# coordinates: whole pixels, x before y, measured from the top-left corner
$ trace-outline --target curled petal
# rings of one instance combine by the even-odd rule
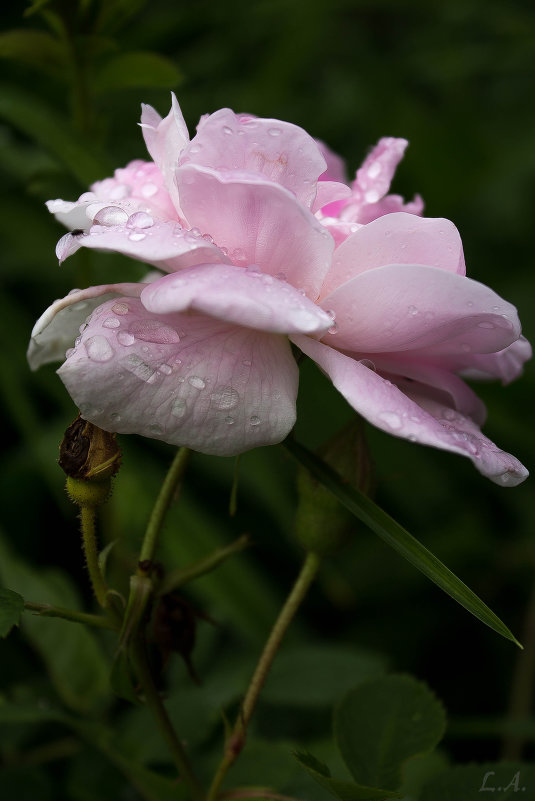
[[[184,445],[205,453],[230,456],[258,446],[276,443],[285,437],[294,424],[298,374],[288,341],[283,337],[229,325],[199,314],[150,314],[137,299],[127,301],[127,313],[118,316],[113,309],[114,301],[109,301],[96,309],[78,344],[58,372],[85,419],[106,430],[122,433],[136,433],[177,445]]]
[[[150,312],[164,314],[192,309],[227,322],[263,331],[277,333],[325,333],[332,324],[332,317],[289,284],[252,268],[245,269],[231,265],[207,264],[181,271],[164,277],[147,286],[141,294],[141,301]]]
[[[189,134],[179,105],[174,93],[172,93],[172,106],[168,115],[163,119],[150,105],[142,104],[141,126],[147,149],[153,160],[157,164],[164,179],[166,187],[179,212],[178,197],[174,180],[174,173],[181,153],[189,141]]]
[[[335,250],[332,266],[326,277],[321,293],[323,297],[361,273],[384,265],[401,264],[421,264],[464,275],[465,267],[462,244],[458,230],[449,220],[441,218],[422,218],[404,213],[396,213],[382,217],[364,226],[360,226]]]
[[[363,201],[368,204],[375,203],[387,194],[398,164],[401,160],[408,145],[408,141],[401,138],[385,137],[380,139],[378,143],[371,151],[357,172],[353,188],[361,193]]]
[[[159,221],[142,212],[133,215],[120,225],[94,225],[88,234],[79,237],[77,243],[81,246],[96,250],[113,251],[152,265],[166,272],[170,272],[196,264],[208,262],[228,262],[229,260],[220,249],[209,240],[184,229],[175,221]]]
[[[473,420],[439,401],[422,396],[409,397],[407,393],[363,364],[308,337],[298,335],[292,337],[292,341],[317,363],[353,408],[372,424],[392,435],[460,454],[470,458],[478,470],[496,483],[505,486],[515,486],[527,478],[528,472],[516,458],[501,450],[483,435]]]
[[[27,355],[31,369],[36,370],[41,366],[50,362],[61,361],[65,358],[66,350],[71,347],[79,333],[79,329],[94,309],[108,299],[120,295],[138,297],[144,284],[120,284],[96,286],[83,290],[74,290],[65,297],[54,302],[43,314],[36,323],[33,329]]]
[[[428,361],[443,355],[461,355],[496,352],[508,346],[520,337],[520,325],[515,307],[505,301],[483,284],[445,270],[427,266],[406,264],[381,267],[364,272],[334,291],[322,300],[321,305],[335,314],[337,331],[324,336],[324,342],[338,349],[362,353],[414,351],[424,349]]]
[[[231,109],[222,109],[201,120],[197,134],[181,156],[181,164],[189,163],[221,170],[251,173],[271,182],[277,183],[291,191],[301,202],[310,207],[314,201],[317,181],[326,168],[326,163],[315,141],[301,127],[274,119],[264,119],[235,114]]]
[[[321,140],[316,139],[315,141],[327,164],[327,169],[320,175],[319,180],[322,181],[334,181],[346,183],[347,179],[346,170],[344,159],[333,151]]]
[[[412,201],[405,202],[403,196],[391,194],[386,196],[376,203],[370,204],[359,204],[357,209],[349,205],[342,211],[340,216],[344,219],[355,220],[362,224],[367,224],[382,216],[395,213],[404,213],[419,216],[423,213],[424,203],[420,195],[415,195]]]
[[[473,354],[471,358],[464,356],[452,368],[460,371],[464,377],[486,380],[499,378],[504,386],[517,378],[523,372],[524,363],[532,358],[532,347],[523,335],[518,340],[497,353]]]
[[[190,224],[210,235],[219,246],[227,249],[230,259],[239,266],[258,265],[261,271],[273,275],[283,275],[285,279],[313,299],[317,297],[323,279],[329,267],[334,244],[331,235],[295,197],[281,186],[249,175],[215,171],[204,167],[186,165],[178,168],[177,177],[182,207]]]
[[[325,206],[325,205],[348,198],[351,194],[350,188],[343,183],[325,180],[318,182],[316,196],[311,209],[314,214]]]

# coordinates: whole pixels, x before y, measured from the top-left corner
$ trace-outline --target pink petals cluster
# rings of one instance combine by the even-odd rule
[[[67,356],[58,373],[85,418],[107,430],[144,435],[212,454],[229,455],[282,440],[294,426],[298,373],[290,342],[314,360],[348,401],[367,420],[391,434],[468,456],[482,473],[501,484],[514,486],[527,476],[526,468],[480,433],[486,410],[462,377],[499,378],[505,383],[517,377],[532,350],[522,337],[516,309],[485,286],[466,278],[460,234],[448,219],[423,219],[421,198],[409,202],[388,193],[393,174],[407,143],[401,139],[383,138],[366,159],[351,185],[345,184],[341,160],[297,126],[276,120],[237,115],[225,108],[202,118],[191,142],[175,97],[169,115],[163,120],[151,107],[143,106],[141,124],[151,162],[136,161],[95,185],[76,202],[50,201],[48,207],[71,231],[58,242],[57,254],[61,261],[81,247],[115,251],[155,267],[144,283],[112,284],[74,291],[51,306],[35,325],[29,352],[31,367]]]

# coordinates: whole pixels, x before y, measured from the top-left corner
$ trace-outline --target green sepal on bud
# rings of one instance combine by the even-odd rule
[[[298,502],[295,525],[296,536],[306,550],[322,556],[327,556],[336,552],[343,547],[349,537],[355,530],[355,517],[343,507],[335,496],[319,482],[305,468],[300,467],[297,474]],[[345,482],[365,493],[369,492],[372,486],[372,465],[366,440],[362,421],[357,418],[338,432],[317,451],[323,460],[338,473]]]
[[[67,429],[60,445],[59,465],[67,475],[67,492],[72,501],[81,506],[97,506],[103,504],[109,497],[111,490],[111,479],[120,469],[121,453],[114,433],[107,432],[84,420],[79,415]]]

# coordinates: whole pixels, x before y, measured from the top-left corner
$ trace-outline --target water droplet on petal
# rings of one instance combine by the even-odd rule
[[[119,413],[118,413],[115,412],[110,415],[112,422],[116,423],[120,422],[121,418]]]
[[[382,167],[378,161],[374,161],[367,170],[367,175],[372,179],[376,178],[381,173]]]
[[[148,182],[144,184],[141,188],[141,193],[145,198],[149,198],[155,195],[158,191],[158,186],[153,183]]]
[[[477,324],[477,327],[483,329],[493,329],[495,328],[495,324],[491,322],[487,322],[483,321]]]
[[[196,376],[192,376],[188,378],[188,383],[193,387],[199,390],[203,390],[206,386],[206,382],[200,377]]]
[[[93,220],[94,224],[105,226],[111,226],[124,225],[128,219],[128,214],[122,209],[118,207],[110,206],[101,209],[98,211]]]
[[[260,423],[261,422],[259,417],[255,415],[254,415],[250,417],[250,422],[251,426],[258,426]]]
[[[449,421],[453,421],[457,419],[458,415],[456,411],[450,408],[445,408],[442,413],[442,417],[447,420]]]
[[[119,184],[111,190],[109,195],[110,199],[115,200],[120,200],[124,199],[129,196],[131,192],[131,188],[125,184]]]
[[[112,311],[116,314],[120,315],[124,315],[128,313],[129,312],[129,308],[127,304],[119,302],[119,303],[114,304],[112,307]]]
[[[65,358],[68,359],[75,351],[75,349],[74,348],[70,348],[66,351],[65,356]]]
[[[280,135],[281,135],[282,131],[279,127],[268,128],[268,134],[271,136],[276,137]]]
[[[178,332],[162,321],[150,319],[140,319],[132,322],[129,327],[129,331],[139,340],[159,344],[169,344],[178,343],[180,339]]]
[[[165,363],[161,365],[160,364],[159,371],[165,375],[169,375],[171,374],[173,369],[171,365]]]
[[[231,386],[227,386],[213,392],[210,397],[212,405],[216,408],[221,410],[232,409],[238,404],[240,396],[238,392]]]
[[[231,425],[235,422],[233,418],[230,415],[225,418],[225,422],[227,425]]]
[[[181,398],[177,398],[172,401],[171,407],[171,414],[175,417],[179,418],[183,417],[186,412],[187,406],[185,399]]]
[[[135,341],[135,337],[131,334],[124,331],[122,331],[117,334],[117,341],[122,345],[127,347],[132,345]]]
[[[243,360],[242,363],[243,365],[248,367],[251,366],[252,362],[249,360]]]
[[[146,234],[141,232],[133,232],[129,234],[128,239],[135,242],[144,240],[146,238]]]
[[[375,372],[376,372],[376,367],[373,361],[372,361],[368,359],[362,359],[358,361],[360,362],[359,363]]]
[[[118,328],[120,325],[120,321],[118,318],[114,317],[109,317],[102,323],[103,327],[107,328],[112,329]]]
[[[127,227],[132,228],[139,228],[143,229],[152,227],[154,224],[154,220],[152,216],[142,211],[140,211],[133,214],[128,218]]]
[[[151,435],[156,436],[161,436],[164,432],[164,430],[162,426],[158,424],[153,424],[149,426],[149,431]]]
[[[386,411],[379,413],[378,417],[382,421],[390,428],[393,430],[399,430],[402,426],[402,421],[400,416],[398,413],[390,411]]]
[[[233,134],[233,130],[228,126],[224,125],[223,127],[222,125],[222,132],[226,135],[231,135]]]
[[[367,203],[376,203],[379,199],[379,193],[375,190],[369,190],[364,193],[364,198]]]
[[[89,338],[84,342],[89,358],[92,360],[98,362],[108,362],[113,356],[114,351],[107,338],[101,335],[96,335]]]
[[[408,314],[413,317],[418,315],[419,313],[418,309],[414,305],[410,305],[408,308]]]

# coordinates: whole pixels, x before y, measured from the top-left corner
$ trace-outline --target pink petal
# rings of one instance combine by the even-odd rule
[[[291,340],[316,362],[354,409],[372,424],[392,435],[468,456],[481,473],[497,483],[506,486],[514,486],[527,478],[528,472],[516,458],[502,451],[481,433],[478,427],[471,419],[438,401],[420,396],[412,398],[363,364],[328,347],[308,337],[296,335]]]
[[[61,361],[65,358],[65,351],[71,347],[79,333],[80,328],[91,312],[105,300],[118,295],[139,296],[144,284],[113,284],[91,287],[84,290],[73,290],[65,297],[54,302],[40,317],[33,328],[27,356],[31,369],[36,370],[41,366],[50,362]]]
[[[342,157],[341,157],[333,151],[321,140],[315,139],[317,145],[327,164],[327,169],[320,175],[319,180],[322,181],[335,181],[345,183],[347,182],[345,162]]]
[[[254,329],[276,333],[324,333],[332,324],[332,317],[289,284],[252,268],[246,269],[231,265],[207,264],[168,275],[147,286],[141,295],[141,302],[152,313],[165,314],[192,309],[224,321]]]
[[[185,230],[173,221],[166,222],[156,220],[143,212],[139,212],[126,219],[126,224],[114,225],[94,225],[89,234],[77,238],[77,244],[95,250],[114,251],[154,266],[164,271],[169,272],[196,264],[208,262],[229,262],[228,257],[210,241],[197,234]]]
[[[283,275],[285,280],[304,291],[312,299],[316,298],[325,274],[329,267],[334,243],[329,233],[295,197],[281,186],[252,177],[229,172],[217,172],[204,167],[185,165],[176,171],[182,208],[190,224],[212,237],[219,247],[225,247],[232,261],[239,266],[257,265],[261,271],[273,275]]]
[[[409,141],[401,138],[386,137],[379,140],[378,144],[374,147],[356,173],[356,178],[353,185],[353,189],[361,194],[363,201],[368,204],[375,203],[383,197],[388,191],[397,167],[403,156]]]
[[[336,333],[329,333],[322,339],[325,343],[340,349],[363,353],[414,351],[425,349],[427,360],[435,361],[434,356],[496,352],[506,347],[520,337],[520,325],[515,307],[505,301],[486,286],[463,276],[433,267],[406,264],[381,267],[362,273],[324,298],[320,305],[334,313],[337,328]]]
[[[314,202],[317,179],[326,170],[326,163],[315,141],[301,128],[293,124],[273,119],[252,118],[236,114],[229,109],[222,109],[200,121],[197,134],[181,156],[181,164],[189,163],[219,170],[241,171],[254,174],[268,181],[277,183],[294,193],[299,200],[309,207]]]
[[[328,204],[348,198],[351,194],[350,188],[346,185],[342,183],[333,181],[325,181],[318,181],[316,196],[311,209],[314,214]]]
[[[407,202],[399,195],[389,194],[376,203],[370,204],[359,204],[357,208],[348,203],[341,213],[341,217],[356,221],[362,224],[367,224],[380,217],[389,214],[402,212],[419,216],[423,213],[424,205],[423,199],[419,195],[415,195],[412,201]]]
[[[287,338],[234,326],[197,314],[151,315],[138,300],[128,300],[128,313],[119,315],[113,312],[114,301],[107,302],[96,310],[79,343],[58,372],[85,419],[107,430],[123,433],[135,433],[177,445],[184,445],[205,453],[230,456],[258,446],[276,443],[285,437],[294,424],[298,373]]]
[[[520,338],[504,349],[496,353],[474,354],[470,357],[466,356],[457,360],[454,369],[460,370],[465,377],[485,380],[498,378],[506,386],[523,372],[523,364],[532,358],[532,348],[526,337],[520,336]]]
[[[162,119],[158,113],[149,105],[142,104],[141,126],[147,149],[153,160],[157,164],[164,179],[166,187],[175,204],[179,203],[174,178],[174,173],[181,153],[189,142],[189,134],[179,105],[174,93],[172,93],[172,107],[166,118]],[[179,211],[179,205],[175,206]]]
[[[397,213],[381,217],[366,225],[361,227],[344,241],[335,251],[331,269],[327,275],[321,293],[323,297],[361,273],[381,266],[395,264],[422,264],[465,275],[465,268],[462,244],[458,230],[449,220],[441,218],[422,218],[404,213]]]

